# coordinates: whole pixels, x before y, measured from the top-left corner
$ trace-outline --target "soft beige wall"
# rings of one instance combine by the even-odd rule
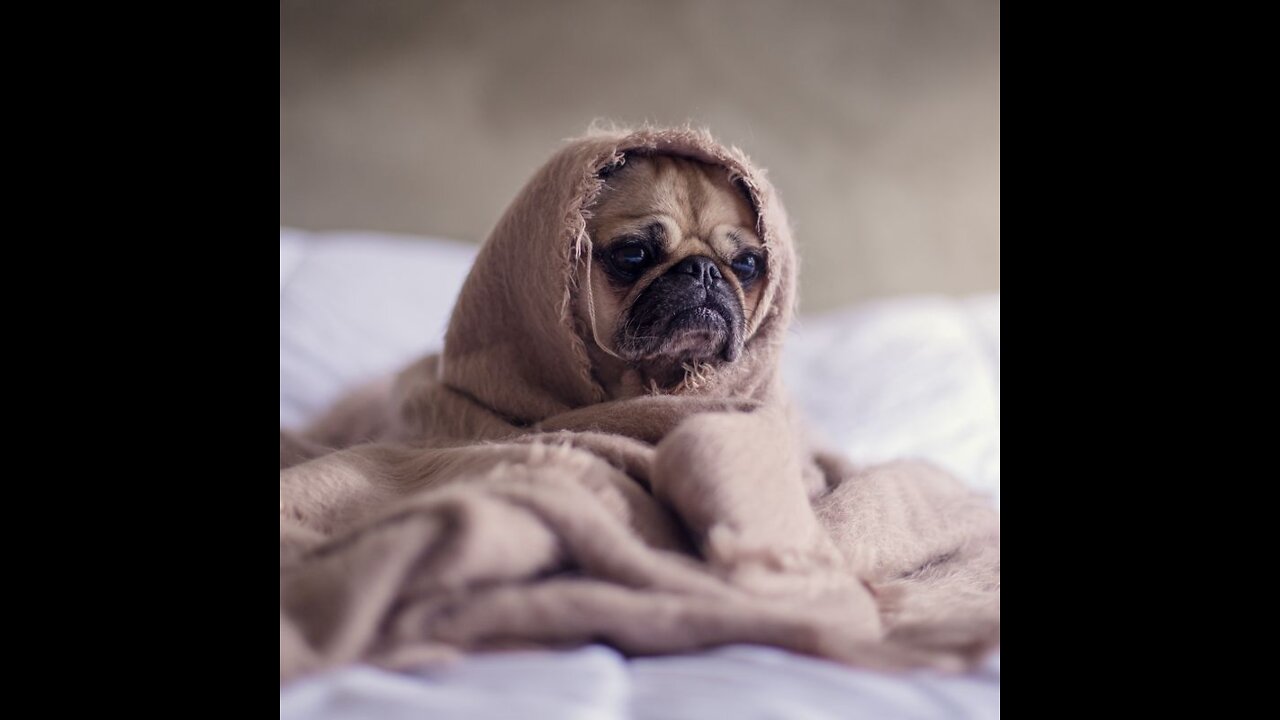
[[[280,223],[310,229],[369,229],[439,235],[480,242],[525,178],[565,138],[581,132],[593,118],[702,123],[767,167],[789,208],[801,246],[803,307],[811,312],[878,295],[914,292],[962,293],[999,288],[999,2],[984,0],[796,0],[711,0],[616,2],[604,0],[444,1],[285,0],[281,5]]]

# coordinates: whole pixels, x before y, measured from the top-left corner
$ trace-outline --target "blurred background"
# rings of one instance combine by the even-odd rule
[[[377,230],[481,242],[527,177],[567,138],[582,133],[592,120],[705,124],[723,141],[739,146],[768,171],[790,211],[800,248],[802,309],[812,313],[872,297],[916,293],[966,294],[999,290],[999,0],[421,0],[283,0],[281,4],[280,109],[280,224],[308,230]]]

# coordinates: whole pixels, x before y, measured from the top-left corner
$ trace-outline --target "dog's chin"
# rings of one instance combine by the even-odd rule
[[[727,310],[713,305],[697,305],[679,309],[665,318],[654,318],[648,322],[640,337],[632,337],[625,345],[629,351],[624,354],[624,358],[651,377],[680,376],[685,365],[720,361],[733,362],[741,355],[740,333],[736,331],[735,319],[729,315]]]
[[[615,344],[621,357],[643,377],[663,387],[674,386],[684,379],[687,368],[691,365],[733,363],[743,352],[745,322],[739,299],[720,283],[709,288],[688,274],[669,274],[656,280],[645,289],[621,318]]]
[[[705,361],[723,355],[730,337],[729,322],[721,313],[707,306],[699,306],[675,313],[671,318],[663,334],[665,339],[660,350],[660,356],[683,361]],[[725,358],[731,360],[736,358]]]

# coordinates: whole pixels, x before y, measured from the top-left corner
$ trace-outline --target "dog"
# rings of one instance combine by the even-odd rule
[[[591,209],[587,227],[591,240],[590,293],[580,293],[576,317],[590,340],[588,348],[599,381],[615,399],[674,390],[692,373],[739,359],[750,319],[757,306],[768,270],[763,242],[756,232],[756,215],[742,188],[732,183],[725,169],[675,155],[634,155],[604,177],[604,185]]]

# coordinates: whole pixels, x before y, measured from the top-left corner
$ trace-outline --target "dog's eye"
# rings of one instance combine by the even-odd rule
[[[748,252],[741,255],[732,262],[731,266],[741,283],[746,284],[757,277],[763,263],[762,258],[756,254]]]
[[[619,269],[629,273],[636,273],[649,264],[651,258],[649,252],[641,245],[625,245],[612,251],[611,258],[615,266]]]

